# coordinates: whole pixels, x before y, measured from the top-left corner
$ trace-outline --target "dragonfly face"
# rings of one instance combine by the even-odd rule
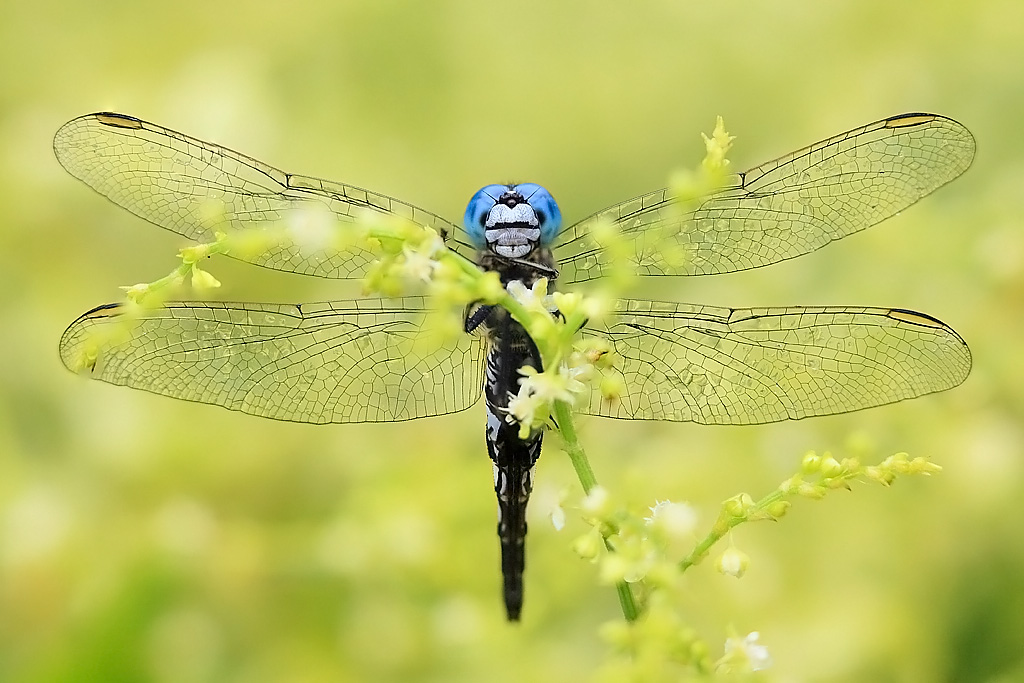
[[[488,185],[477,192],[469,202],[464,218],[464,227],[478,249],[486,249],[497,255],[509,258],[525,258],[540,246],[549,246],[556,236],[561,226],[561,213],[556,202],[546,189],[533,183],[502,185]]]
[[[509,281],[558,276],[561,285],[585,282],[626,266],[641,275],[683,276],[727,273],[761,267],[805,254],[891,217],[967,170],[974,156],[974,139],[964,126],[944,116],[914,113],[890,117],[847,131],[741,173],[689,212],[680,212],[667,188],[610,206],[562,230],[560,210],[549,193],[537,184],[489,185],[473,195],[461,226],[398,199],[345,184],[282,171],[245,155],[127,115],[97,112],[62,125],[53,140],[56,157],[70,173],[133,214],[191,239],[210,241],[218,234],[282,223],[312,202],[332,212],[342,231],[365,209],[400,216],[445,235],[449,248]],[[394,422],[462,411],[485,396],[488,444],[498,498],[506,608],[510,619],[518,618],[522,597],[526,505],[543,434],[520,438],[504,411],[524,364],[542,369],[534,342],[503,309],[479,310],[467,321],[467,331],[483,326],[485,334],[466,334],[442,348],[427,342],[430,303],[419,297],[292,304],[173,302],[132,319],[132,334],[124,335],[123,306],[111,303],[88,311],[67,327],[59,346],[66,366],[103,381],[280,420],[314,423]],[[625,419],[687,421],[713,425],[755,424],[854,411],[949,389],[963,382],[971,368],[970,351],[956,332],[932,316],[904,309],[843,306],[722,308],[700,305],[630,299],[618,301],[605,320],[588,324],[589,334],[606,340],[626,384],[617,400],[609,401],[596,388],[574,406],[581,413]],[[363,277],[374,255],[354,248],[315,250],[285,237],[266,251],[242,258],[264,267],[329,278]],[[590,233],[597,221],[612,222],[630,251],[615,262]]]

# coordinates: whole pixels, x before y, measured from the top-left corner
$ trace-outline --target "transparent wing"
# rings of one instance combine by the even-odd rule
[[[932,317],[901,309],[836,307],[730,309],[625,299],[605,324],[589,332],[608,340],[619,358],[617,365],[625,377],[625,390],[620,399],[607,402],[596,389],[582,404],[581,412],[617,418],[686,421],[708,424],[754,424],[847,412],[898,401],[955,387],[967,377],[972,363],[968,346],[952,329]]]
[[[428,313],[421,298],[411,297],[388,301],[343,301],[295,306],[241,303],[173,303],[130,321],[119,304],[104,306],[84,314],[66,330],[59,345],[63,362],[71,369],[113,384],[129,386],[176,398],[212,404],[262,417],[308,423],[337,423],[399,421],[460,411],[472,405],[481,393],[484,340],[467,334],[443,345],[423,326]]]
[[[212,240],[216,232],[275,225],[292,227],[297,238],[247,260],[274,269],[333,278],[361,277],[375,256],[359,249],[339,250],[319,247],[324,241],[319,222],[326,211],[341,223],[336,227],[328,223],[326,229],[342,229],[351,224],[358,209],[365,209],[401,216],[446,235],[450,247],[471,259],[474,255],[462,228],[433,214],[390,197],[332,181],[286,173],[240,153],[128,116],[110,113],[96,113],[74,119],[58,129],[54,139],[54,151],[60,163],[70,173],[119,206],[159,226],[195,240]]]
[[[737,175],[729,186],[708,197],[694,213],[682,214],[666,188],[600,211],[564,231],[553,251],[560,268],[560,283],[582,282],[604,275],[610,262],[590,236],[591,227],[599,219],[614,221],[625,235],[635,238],[631,268],[640,275],[696,275],[724,273],[760,267],[804,254],[875,224],[899,212],[963,173],[972,162],[976,145],[970,132],[955,120],[932,114],[905,114],[886,119],[843,133]],[[673,241],[666,250],[665,238]]]

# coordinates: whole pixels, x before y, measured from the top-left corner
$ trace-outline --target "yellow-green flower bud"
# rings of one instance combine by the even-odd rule
[[[609,553],[604,556],[600,564],[599,573],[599,581],[604,584],[609,585],[627,580],[626,577],[633,573],[633,568],[632,563],[616,553]]]
[[[942,471],[942,467],[929,461],[925,458],[921,457],[915,457],[909,464],[909,472],[913,474],[928,474]]]
[[[900,452],[886,458],[881,464],[882,467],[890,470],[898,474],[904,472],[909,460],[908,454],[904,452]]]
[[[797,491],[800,486],[803,482],[802,478],[799,474],[791,477],[785,480],[779,485],[778,490],[786,495]]]
[[[612,302],[607,297],[594,294],[585,297],[580,305],[580,308],[586,320],[595,321],[604,318],[607,313],[612,306]]]
[[[600,553],[603,545],[599,532],[596,529],[577,538],[572,545],[573,550],[583,559],[590,561],[596,560]]]
[[[756,504],[748,493],[741,493],[726,500],[723,504],[723,510],[728,516],[741,518],[746,517]]]
[[[220,287],[221,283],[210,273],[201,269],[197,266],[193,265],[191,272],[191,279],[193,288],[200,290],[216,288]]]
[[[139,283],[134,285],[120,288],[125,292],[126,298],[131,302],[138,304],[150,293],[150,285],[147,283]]]
[[[100,348],[100,344],[94,339],[87,339],[74,359],[73,365],[71,369],[75,372],[82,372],[91,371],[94,369],[99,356]]]
[[[844,477],[834,477],[836,478],[826,479],[822,481],[822,485],[830,489],[836,489],[843,488],[849,490],[851,490],[848,480]]]
[[[803,483],[798,487],[797,492],[800,496],[812,499],[821,499],[826,495],[826,491],[823,487],[807,483]]]
[[[582,296],[574,292],[556,292],[552,294],[552,299],[558,310],[564,317],[568,318],[572,316],[579,307],[582,301]]]
[[[183,248],[179,250],[179,256],[185,264],[190,265],[196,263],[202,259],[209,256],[211,244],[199,244],[192,246]]]
[[[480,276],[476,281],[476,288],[475,297],[484,303],[491,304],[495,304],[507,294],[505,287],[501,283],[500,278],[497,272],[493,271],[488,271]]]
[[[842,465],[827,452],[821,460],[820,471],[823,477],[834,477],[842,472]]]
[[[622,396],[626,389],[625,381],[621,373],[615,372],[604,372],[601,376],[599,387],[602,397],[608,400],[615,400]]]
[[[775,501],[767,506],[766,511],[769,516],[774,519],[778,519],[785,515],[792,504],[788,501]]]
[[[868,466],[864,468],[864,473],[867,478],[886,486],[890,485],[895,480],[895,474],[888,469],[880,466]]]
[[[801,465],[801,472],[804,474],[813,474],[819,471],[821,464],[821,458],[815,451],[810,451],[804,455]]]
[[[735,137],[728,134],[725,129],[723,117],[718,116],[713,134],[709,137],[702,134],[706,148],[706,156],[702,163],[703,167],[710,172],[720,172],[729,166],[729,161],[725,158]]]

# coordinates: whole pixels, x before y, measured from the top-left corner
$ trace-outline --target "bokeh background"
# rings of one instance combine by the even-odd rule
[[[55,348],[63,328],[85,309],[119,298],[118,286],[156,279],[172,269],[181,240],[114,207],[62,172],[50,149],[52,134],[64,121],[93,110],[121,111],[239,149],[282,168],[371,188],[457,219],[478,186],[512,179],[542,182],[554,193],[569,223],[609,204],[663,186],[672,171],[697,164],[717,114],[738,138],[732,157],[739,170],[857,125],[903,111],[934,111],[959,119],[976,134],[979,155],[967,175],[896,218],[807,257],[746,274],[661,282],[646,292],[659,298],[727,305],[852,304],[910,307],[946,320],[970,342],[976,365],[964,386],[944,394],[849,415],[749,428],[585,420],[581,430],[599,479],[639,508],[658,499],[689,500],[709,525],[721,500],[743,490],[761,496],[791,474],[808,448],[876,461],[898,450],[932,458],[946,469],[938,476],[901,479],[889,490],[866,484],[817,502],[801,501],[780,524],[743,526],[733,539],[753,560],[742,580],[721,576],[707,563],[688,573],[688,598],[679,610],[719,654],[728,628],[758,632],[776,660],[768,677],[783,681],[1024,681],[1024,460],[1021,418],[1024,405],[1024,6],[1017,0],[954,3],[784,0],[761,2],[347,2],[183,1],[172,3],[31,1],[0,8],[0,403],[0,681],[569,681],[590,679],[609,655],[598,626],[619,616],[615,596],[569,548],[584,527],[573,512],[561,533],[544,520],[549,503],[565,488],[575,500],[579,485],[553,437],[540,463],[530,534],[524,620],[504,623],[490,469],[484,450],[482,410],[405,424],[318,427],[278,423],[85,381],[63,369]],[[217,298],[290,302],[354,296],[355,285],[289,276],[222,259],[208,266],[225,284]]]

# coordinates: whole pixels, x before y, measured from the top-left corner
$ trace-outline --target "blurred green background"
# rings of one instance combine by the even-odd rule
[[[524,622],[504,622],[490,468],[483,444],[483,410],[405,424],[316,427],[273,422],[90,382],[64,370],[55,348],[63,328],[84,310],[120,297],[118,286],[156,279],[172,269],[182,240],[116,208],[64,173],[51,153],[51,136],[64,121],[98,109],[129,113],[251,154],[278,167],[371,188],[458,220],[471,193],[488,182],[541,181],[555,194],[569,223],[607,205],[664,185],[672,170],[696,164],[718,113],[738,138],[731,157],[740,170],[862,123],[905,111],[937,111],[967,124],[979,141],[975,165],[964,177],[894,219],[812,255],[750,273],[658,283],[657,298],[727,305],[840,304],[899,306],[928,312],[954,326],[970,342],[976,365],[964,386],[944,394],[848,415],[748,428],[585,420],[582,435],[600,480],[639,507],[667,498],[691,501],[709,525],[721,500],[742,490],[761,496],[793,472],[807,448],[876,461],[899,450],[933,458],[945,471],[799,503],[780,524],[743,526],[734,535],[753,563],[742,580],[721,576],[707,563],[688,573],[686,615],[719,655],[727,627],[760,631],[775,660],[770,676],[783,681],[1024,681],[1024,459],[1022,453],[1024,294],[1024,6],[1017,0],[946,4],[855,0],[688,3],[264,2],[80,3],[33,0],[0,8],[0,230],[0,359],[0,681],[568,681],[588,679],[608,656],[597,627],[619,614],[614,595],[569,548],[584,527],[574,513],[561,533],[545,521],[546,505],[562,490],[579,488],[553,437],[540,463],[529,541]],[[225,284],[217,298],[290,302],[354,296],[355,285],[289,276],[221,259],[208,266]]]

